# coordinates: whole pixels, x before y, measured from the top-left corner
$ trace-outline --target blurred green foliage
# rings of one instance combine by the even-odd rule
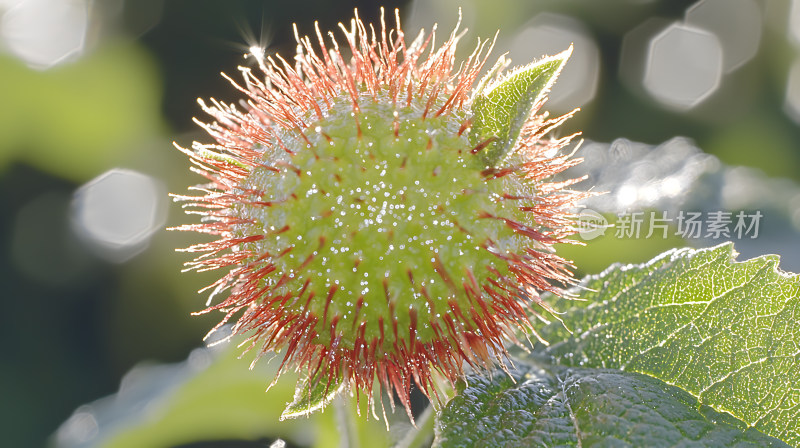
[[[43,71],[32,70],[19,60],[9,55],[0,55],[0,71],[3,77],[0,90],[3,106],[0,111],[0,173],[12,162],[25,163],[57,177],[75,181],[83,181],[96,175],[109,167],[129,164],[137,157],[142,157],[131,147],[145,139],[165,133],[163,122],[157,111],[162,92],[154,60],[146,50],[133,42],[120,40],[106,43],[78,62]]]

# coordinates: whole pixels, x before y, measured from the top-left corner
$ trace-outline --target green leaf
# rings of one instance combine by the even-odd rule
[[[645,375],[605,369],[545,367],[521,363],[518,370],[513,370],[510,376],[500,373],[491,378],[475,375],[467,379],[469,386],[447,404],[441,415],[437,427],[436,447],[478,447],[601,446],[679,446],[718,447],[722,446],[783,447],[787,445],[780,440],[767,436],[729,416],[700,405],[693,396],[680,389]]]
[[[316,411],[324,409],[344,388],[344,381],[338,384],[328,384],[327,381],[311,381],[307,378],[301,378],[297,384],[293,401],[287,405],[280,417],[281,420],[300,417],[309,415]]]
[[[735,263],[735,251],[730,243],[711,248],[697,250],[683,249],[669,251],[645,264],[612,267],[600,275],[589,277],[582,282],[581,301],[561,301],[555,304],[571,334],[560,324],[549,325],[540,332],[547,341],[560,341],[537,351],[538,356],[558,365],[611,368],[646,374],[681,388],[716,411],[729,413],[751,427],[793,445],[800,445],[800,315],[800,277],[777,270],[779,257],[771,255]]]
[[[517,143],[523,126],[528,119],[534,106],[543,99],[554,83],[562,68],[573,51],[571,45],[568,50],[516,69],[501,79],[485,87],[492,73],[482,80],[472,103],[473,121],[470,133],[471,143],[477,146],[488,143],[482,150],[487,166],[496,166],[504,160]],[[502,57],[493,71],[504,64]]]

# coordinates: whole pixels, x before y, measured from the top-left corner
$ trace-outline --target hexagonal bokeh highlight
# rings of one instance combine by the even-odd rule
[[[538,15],[516,35],[510,46],[509,56],[516,65],[539,59],[544,55],[553,55],[565,50],[574,42],[574,51],[549,95],[547,109],[559,112],[565,112],[584,105],[592,100],[596,94],[600,68],[599,50],[589,32],[581,22],[571,17],[549,13],[543,13]]]
[[[125,261],[144,249],[155,231],[162,227],[165,215],[165,194],[160,183],[151,177],[132,170],[115,169],[102,174],[75,191],[72,207],[73,228],[99,255],[108,260],[116,262]]]
[[[644,75],[645,61],[648,51],[650,40],[675,22],[669,19],[657,17],[647,19],[626,33],[623,38],[620,51],[619,74],[620,80],[628,87],[634,90],[638,91],[642,89],[642,82]]]
[[[785,112],[800,126],[800,57],[796,58],[789,71],[787,81],[784,105]]]
[[[788,30],[790,39],[795,45],[800,46],[800,0],[792,0],[792,3],[789,12]]]
[[[723,50],[723,68],[725,73],[730,73],[744,64],[756,55],[760,43],[762,31],[762,14],[758,5],[752,0],[701,0],[687,10],[686,15],[686,24],[713,32],[719,39]]]
[[[0,22],[0,36],[9,50],[33,68],[45,69],[76,56],[83,52],[89,20],[88,6],[85,0],[23,0],[15,3],[4,13]]]
[[[653,98],[666,107],[679,110],[691,109],[714,93],[720,85],[723,71],[723,50],[719,40],[714,34],[706,30],[675,22],[657,35],[650,41],[644,70],[643,87]]]

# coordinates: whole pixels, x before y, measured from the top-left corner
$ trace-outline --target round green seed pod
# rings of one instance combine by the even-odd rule
[[[518,329],[532,330],[530,319],[540,291],[562,292],[558,284],[570,283],[569,263],[553,253],[552,246],[572,233],[568,210],[581,195],[561,190],[568,183],[548,184],[544,179],[576,163],[556,151],[570,140],[541,140],[541,130],[561,123],[533,115],[523,128],[518,148],[498,166],[489,164],[481,151],[488,141],[471,141],[470,89],[484,63],[483,46],[454,74],[455,36],[435,51],[426,50],[429,39],[406,46],[400,27],[376,37],[356,18],[344,35],[354,56],[346,62],[335,42],[330,50],[318,30],[316,47],[309,38],[299,38],[295,66],[255,54],[264,78],[245,68],[242,90],[248,97],[243,109],[216,102],[202,107],[217,120],[204,126],[217,141],[214,145],[197,144],[186,152],[210,183],[199,188],[203,195],[181,197],[204,221],[179,228],[217,235],[218,240],[187,248],[204,253],[188,265],[197,269],[229,268],[229,272],[212,286],[212,297],[229,290],[227,298],[207,308],[227,313],[221,324],[236,318],[233,333],[246,335],[260,352],[283,351],[282,370],[297,369],[311,382],[334,387],[342,383],[366,394],[371,404],[373,382],[397,394],[408,411],[412,384],[427,394],[433,392],[432,370],[453,382],[462,376],[465,366],[486,367],[505,353],[504,345]]]

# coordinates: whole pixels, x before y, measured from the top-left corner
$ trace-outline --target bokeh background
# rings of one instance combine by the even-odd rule
[[[631,164],[612,175],[596,175],[606,191],[616,192],[629,174],[650,167],[648,177],[626,183],[634,189],[655,184],[671,173],[681,180],[680,200],[594,204],[601,213],[611,214],[630,209],[755,209],[760,204],[773,208],[775,218],[759,240],[743,242],[746,256],[779,251],[797,272],[800,265],[793,256],[800,252],[800,47],[800,0],[417,0],[411,1],[235,0],[0,0],[0,338],[0,431],[3,447],[92,446],[124,426],[160,436],[122,446],[215,446],[268,446],[273,437],[287,437],[291,446],[322,446],[324,436],[337,443],[334,423],[302,422],[285,427],[261,417],[281,410],[287,396],[260,394],[270,379],[259,375],[253,393],[238,391],[259,408],[238,418],[249,425],[226,424],[228,431],[205,431],[192,420],[158,426],[164,414],[147,408],[149,402],[116,400],[80,407],[111,394],[145,370],[149,387],[141,396],[161,397],[171,384],[210,364],[201,339],[219,316],[188,317],[206,301],[195,293],[215,276],[179,273],[188,256],[173,251],[192,243],[193,236],[165,232],[165,227],[188,221],[166,192],[182,193],[200,179],[188,172],[188,160],[171,146],[207,139],[191,119],[202,118],[196,97],[237,101],[237,94],[219,74],[222,70],[235,76],[237,66],[250,63],[242,56],[253,44],[288,56],[293,53],[292,22],[304,33],[311,32],[316,19],[324,30],[350,18],[356,5],[363,19],[376,22],[380,6],[400,7],[407,36],[438,21],[440,33],[449,33],[462,10],[463,50],[500,29],[496,47],[521,64],[575,44],[575,52],[546,106],[556,114],[582,108],[563,132],[582,130],[587,155],[621,151],[624,156],[608,162]],[[580,274],[598,272],[612,261],[641,262],[672,246],[714,244],[677,238],[624,240],[609,238],[573,252]],[[206,377],[205,391],[240,378],[232,373]],[[160,377],[143,366],[183,362]],[[201,401],[186,407],[209,416]],[[590,166],[596,174],[605,168],[596,159]],[[243,360],[230,371],[247,371]],[[205,400],[226,400],[222,392]]]

